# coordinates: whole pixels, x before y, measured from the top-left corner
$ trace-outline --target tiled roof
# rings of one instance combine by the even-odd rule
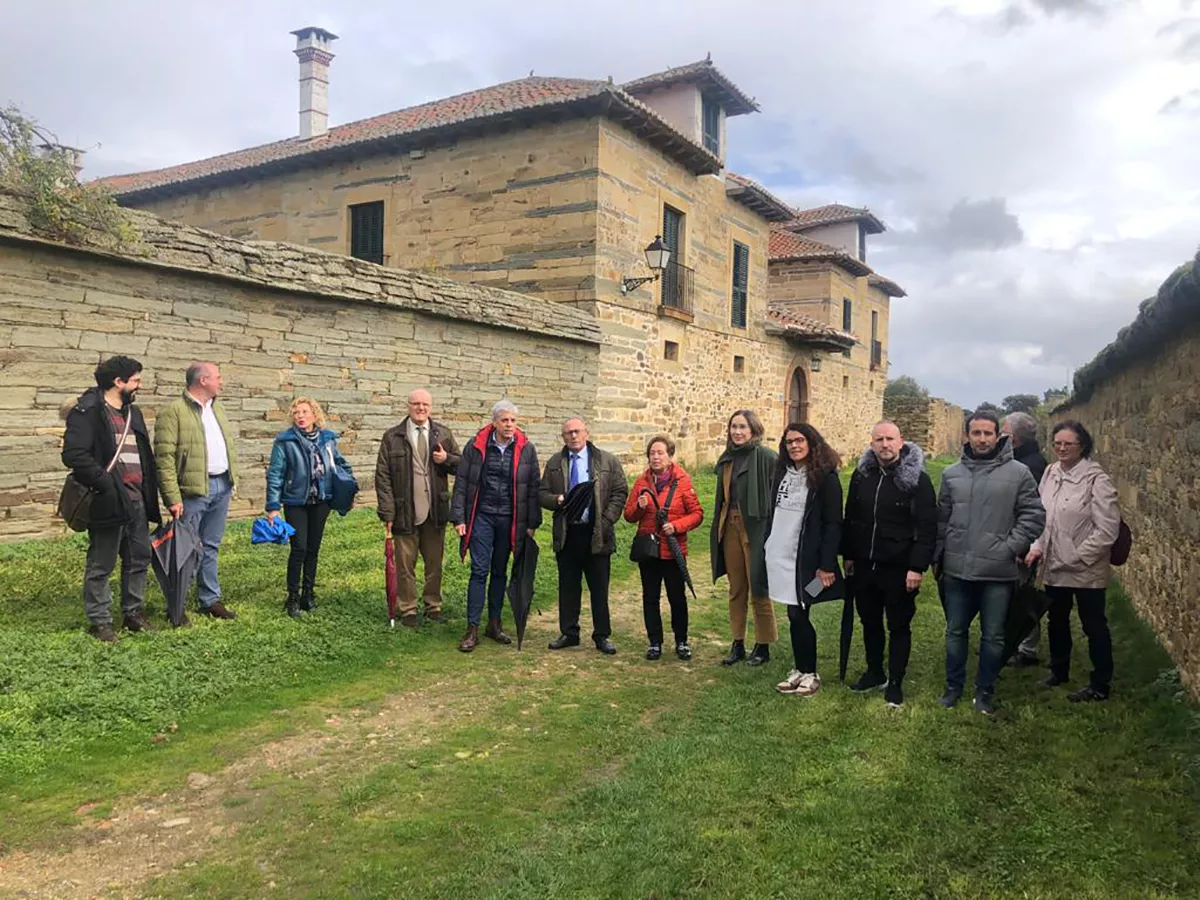
[[[325,135],[307,140],[295,137],[186,164],[140,173],[102,178],[96,182],[121,197],[214,179],[261,168],[302,163],[376,145],[402,143],[413,138],[455,130],[476,129],[564,107],[577,109],[580,114],[603,114],[636,128],[641,136],[700,175],[720,170],[719,158],[684,135],[635,97],[606,81],[544,77],[529,77],[331,128]]]
[[[854,335],[836,328],[812,317],[794,312],[782,305],[769,304],[767,315],[769,332],[804,343],[815,344],[832,349],[847,349],[859,343]]]
[[[866,276],[874,274],[871,268],[853,256],[838,248],[794,233],[776,228],[772,229],[769,239],[768,257],[770,262],[801,260],[826,261],[833,262],[856,276]]]
[[[726,195],[757,212],[769,221],[784,222],[793,220],[795,210],[757,183],[745,177],[726,171]]]
[[[873,274],[868,277],[869,284],[880,288],[886,294],[891,297],[907,297],[906,291],[894,281],[883,276]]]
[[[709,58],[701,61],[669,69],[625,83],[622,88],[637,97],[678,83],[692,83],[708,90],[724,107],[727,116],[735,116],[759,111],[759,105],[716,67]]]
[[[829,204],[819,207],[797,211],[793,220],[787,227],[792,230],[802,231],[811,228],[844,222],[859,221],[866,223],[868,234],[881,233],[887,229],[884,223],[866,208],[856,208],[838,204]]]

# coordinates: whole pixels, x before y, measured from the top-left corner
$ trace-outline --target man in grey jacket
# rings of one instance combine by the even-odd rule
[[[945,708],[954,708],[964,691],[970,625],[978,614],[981,620],[980,662],[976,679],[975,710],[987,714],[994,713],[994,683],[1003,663],[1004,629],[1010,600],[1019,576],[1018,561],[1044,529],[1045,515],[1035,482],[1027,467],[1015,461],[1009,436],[1001,436],[998,418],[991,411],[981,410],[971,414],[961,460],[944,471],[939,500],[938,541],[934,559],[939,560],[944,578],[946,619],[946,692],[938,701]]]

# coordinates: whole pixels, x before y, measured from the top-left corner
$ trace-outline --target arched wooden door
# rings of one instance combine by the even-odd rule
[[[809,398],[807,380],[805,372],[800,366],[796,366],[793,370],[789,383],[787,398],[787,420],[784,424],[795,422],[802,423],[808,422],[809,412]]]

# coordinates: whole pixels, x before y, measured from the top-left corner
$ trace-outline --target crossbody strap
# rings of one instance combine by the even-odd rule
[[[109,462],[105,469],[106,474],[111,473],[117,462],[123,447],[126,438],[130,430],[132,419],[132,406],[129,406],[126,411],[124,427],[120,437],[117,442],[116,450],[112,458]]]

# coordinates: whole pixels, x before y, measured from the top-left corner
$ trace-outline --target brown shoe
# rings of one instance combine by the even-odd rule
[[[112,643],[117,641],[117,637],[113,629],[111,624],[107,623],[89,625],[88,633],[100,641],[106,643]]]
[[[507,645],[512,643],[511,638],[502,631],[501,619],[491,619],[485,631],[485,636],[503,645]]]
[[[146,617],[143,611],[139,610],[125,615],[123,621],[123,627],[130,632],[152,632],[156,630],[149,620]]]
[[[201,608],[200,612],[213,618],[227,620],[232,620],[236,618],[236,613],[224,606],[221,601],[217,601],[210,606],[205,608]]]
[[[418,618],[416,614],[409,614],[401,617],[401,625],[406,628],[415,629],[418,627]]]
[[[425,614],[425,619],[426,621],[440,624],[446,621],[445,615],[439,610],[427,610]]]
[[[461,652],[468,653],[473,651],[477,646],[479,642],[478,625],[469,625],[467,630],[458,648]]]

